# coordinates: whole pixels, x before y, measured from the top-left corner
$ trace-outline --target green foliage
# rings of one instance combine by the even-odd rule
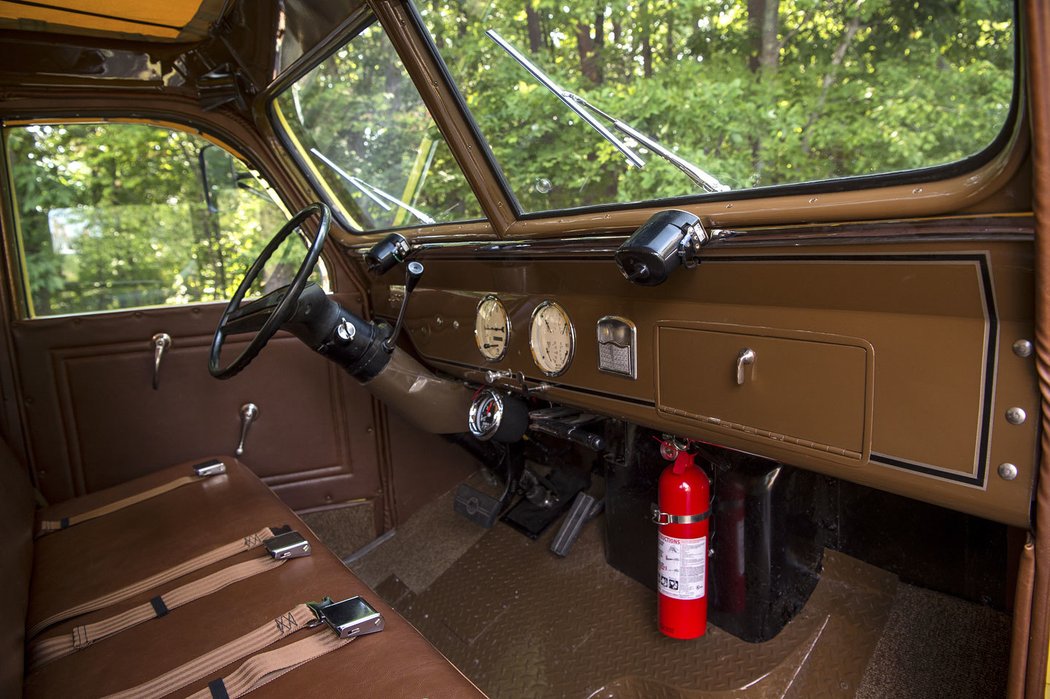
[[[565,88],[642,131],[735,189],[889,172],[951,162],[977,152],[992,141],[1009,113],[1013,79],[1013,21],[1010,4],[985,0],[767,0],[761,2],[738,0],[616,0],[583,5],[543,0],[431,0],[419,9],[522,208],[530,211],[670,197],[698,192],[691,181],[657,156],[640,151],[648,162],[643,169],[629,168],[621,155],[533,79],[483,33],[494,28]],[[764,26],[747,8],[774,5],[777,27]],[[766,33],[775,43],[773,61],[763,64],[756,43]]]
[[[198,164],[198,151],[207,143],[194,134],[137,124],[96,123],[10,128],[6,136],[32,309],[37,316],[228,299],[256,254],[287,218],[273,202],[244,189],[232,191],[218,211],[211,213],[205,203]],[[283,259],[289,255],[302,255],[286,244],[270,269],[284,268],[296,262]],[[251,178],[244,166],[237,164],[244,177]],[[73,234],[62,239],[63,230]]]

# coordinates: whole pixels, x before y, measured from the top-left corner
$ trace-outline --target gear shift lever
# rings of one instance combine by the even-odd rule
[[[424,271],[424,267],[419,261],[410,261],[407,266],[404,297],[402,303],[394,329],[390,336],[384,343],[384,347],[388,352],[392,352],[394,348],[403,324],[410,295],[418,283]]]

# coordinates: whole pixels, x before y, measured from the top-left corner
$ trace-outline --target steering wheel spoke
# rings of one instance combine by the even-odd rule
[[[223,332],[227,335],[232,335],[261,330],[276,308],[283,302],[289,291],[290,285],[275,290],[251,301],[243,303],[226,318],[222,328]]]
[[[278,232],[252,264],[220,318],[212,343],[209,359],[209,372],[216,378],[225,379],[233,377],[248,365],[282,325],[290,319],[317,263],[331,223],[331,210],[324,203],[315,203],[306,207],[293,216]],[[313,215],[321,216],[317,233],[311,244],[306,256],[291,283],[246,303],[242,304],[245,294],[259,276],[269,259],[288,236]],[[222,347],[228,335],[256,331],[248,345],[235,360],[225,367],[220,366]]]

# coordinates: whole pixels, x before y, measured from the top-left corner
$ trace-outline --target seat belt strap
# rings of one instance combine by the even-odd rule
[[[152,699],[162,697],[213,674],[220,669],[255,653],[303,629],[317,625],[317,617],[307,604],[300,604],[288,612],[270,620],[255,630],[180,666],[154,679],[129,689],[111,695],[106,699]]]
[[[52,615],[32,626],[27,633],[27,638],[32,639],[42,631],[57,623],[80,615],[107,607],[220,561],[261,545],[268,540],[274,538],[277,533],[273,528],[268,527],[203,554],[144,579],[110,593]]]
[[[36,533],[38,537],[107,515],[153,498],[192,483],[196,483],[213,476],[225,474],[227,469],[222,461],[214,460],[195,465],[193,474],[181,477],[147,490],[79,514],[57,520],[44,520],[39,523]]]
[[[29,653],[29,669],[34,670],[48,663],[76,652],[87,646],[145,622],[158,618],[184,605],[209,595],[234,583],[271,570],[284,564],[289,558],[275,559],[269,555],[236,564],[171,590],[153,598],[149,601],[103,620],[73,628],[71,632],[52,637],[40,639],[30,644]]]
[[[248,659],[236,670],[225,677],[210,682],[208,687],[190,695],[189,699],[237,699],[314,659],[349,644],[356,637],[340,638],[330,633],[320,632],[274,650],[258,654]]]

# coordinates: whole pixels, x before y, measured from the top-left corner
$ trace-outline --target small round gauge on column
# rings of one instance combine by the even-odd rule
[[[549,376],[558,376],[568,369],[573,357],[575,337],[574,328],[568,315],[562,307],[553,301],[544,301],[537,306],[532,315],[530,334],[530,346],[535,363],[543,373]]]
[[[480,302],[477,309],[475,324],[475,337],[478,348],[484,358],[489,361],[494,362],[501,360],[505,356],[509,341],[511,330],[510,320],[501,301],[495,295],[487,295]]]

